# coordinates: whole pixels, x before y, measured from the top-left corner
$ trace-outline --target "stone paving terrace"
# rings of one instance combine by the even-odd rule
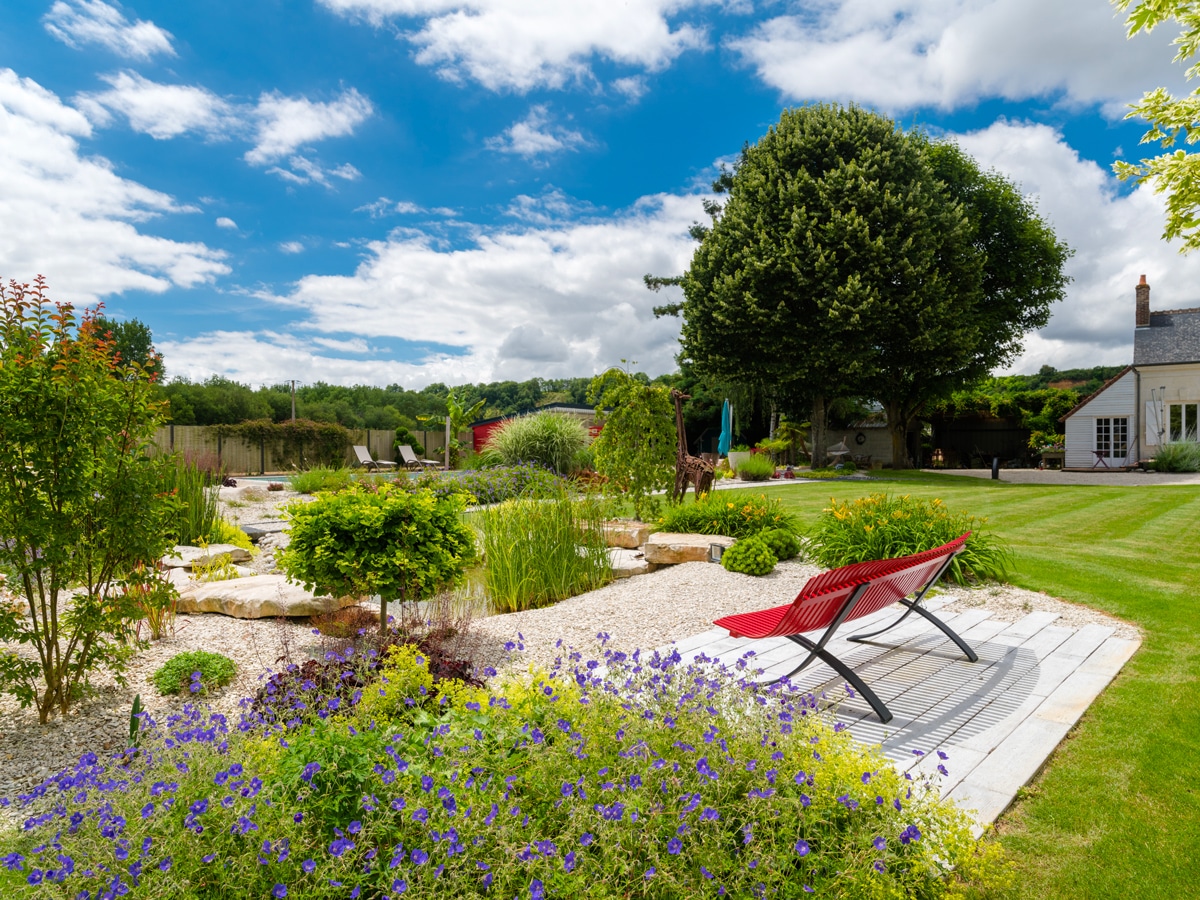
[[[850,642],[845,638],[881,627],[904,612],[898,605],[845,625],[826,648],[858,673],[895,715],[885,726],[862,699],[848,694],[836,674],[817,659],[791,681],[800,691],[812,691],[838,703],[837,716],[859,740],[879,746],[902,770],[931,771],[943,763],[950,774],[942,780],[942,792],[975,814],[980,830],[1003,812],[1140,645],[1140,640],[1116,637],[1111,626],[1091,624],[1076,628],[1055,624],[1058,614],[1034,611],[1015,623],[997,621],[985,610],[968,610],[942,618],[976,650],[980,661],[972,663],[938,630],[917,616],[867,643]],[[731,637],[722,629],[713,629],[673,644],[686,663],[701,655],[730,667],[747,652],[754,654],[749,663],[764,683],[786,675],[807,656],[807,651],[785,638],[758,640]],[[935,596],[924,605],[933,612],[947,601]]]

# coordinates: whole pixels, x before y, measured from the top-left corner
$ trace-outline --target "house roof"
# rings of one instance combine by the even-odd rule
[[[1105,382],[1100,388],[1082,400],[1073,408],[1061,417],[1059,421],[1064,421],[1075,414],[1085,406],[1122,378],[1122,377],[1133,369],[1133,365],[1127,365],[1116,374]]]
[[[1200,308],[1159,311],[1150,311],[1149,326],[1136,328],[1134,336],[1134,357],[1133,362],[1134,366],[1195,362],[1200,360]]]

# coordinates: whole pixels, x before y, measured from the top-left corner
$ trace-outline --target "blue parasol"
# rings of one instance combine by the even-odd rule
[[[719,455],[724,456],[728,454],[731,442],[732,434],[732,419],[731,408],[727,398],[724,402],[721,417],[721,431],[718,444],[718,451]]]

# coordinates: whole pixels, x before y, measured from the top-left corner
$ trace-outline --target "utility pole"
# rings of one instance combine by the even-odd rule
[[[450,472],[451,464],[451,451],[450,447],[451,435],[451,417],[447,414],[445,422],[445,470]]]
[[[296,421],[296,413],[295,378],[291,382],[291,421]]]

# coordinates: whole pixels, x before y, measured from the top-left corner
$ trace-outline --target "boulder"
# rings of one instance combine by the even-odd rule
[[[635,549],[644,544],[649,534],[647,524],[634,520],[614,520],[602,523],[602,527],[608,548],[616,548]]]
[[[251,559],[250,552],[241,547],[229,544],[212,544],[205,548],[186,545],[177,545],[173,552],[163,557],[162,563],[169,568],[191,568],[196,565],[207,565],[226,559],[235,563],[245,562]]]
[[[177,611],[181,613],[215,612],[239,618],[267,618],[281,616],[308,616],[357,603],[359,598],[350,597],[336,598],[315,596],[299,585],[289,582],[284,575],[255,575],[224,581],[202,583],[194,582],[181,590]]]
[[[667,565],[688,562],[706,562],[709,558],[709,545],[719,544],[726,548],[733,545],[734,539],[727,536],[662,532],[657,532],[648,538],[643,548],[646,561],[658,565]]]
[[[616,547],[612,547],[608,551],[614,577],[619,579],[652,572],[658,567],[652,563],[647,562],[643,553],[636,550]]]

